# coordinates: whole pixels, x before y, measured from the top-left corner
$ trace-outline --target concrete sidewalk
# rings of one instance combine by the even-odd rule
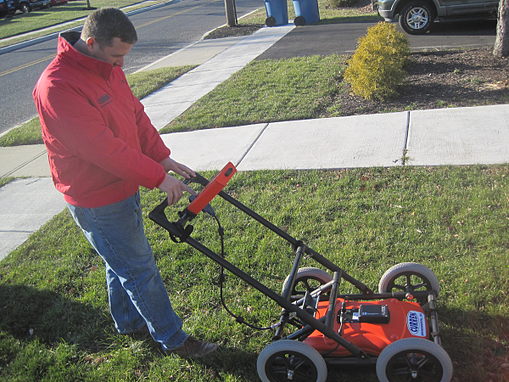
[[[268,169],[324,169],[380,166],[384,167],[408,165],[416,166],[488,164],[505,163],[509,161],[509,128],[509,105],[413,111],[382,114],[269,123],[162,135],[164,141],[172,150],[172,157],[198,171],[221,169],[229,160],[241,171]],[[264,28],[251,36],[212,42],[204,40],[153,64],[149,67],[195,64],[200,66],[143,100],[147,112],[158,129],[162,128],[201,97],[270,47],[293,29],[293,24],[274,28]],[[0,189],[0,260],[26,240],[29,236],[65,207],[62,196],[54,189],[49,174],[46,152],[43,145],[10,148],[0,148],[0,176],[27,177],[10,183]]]

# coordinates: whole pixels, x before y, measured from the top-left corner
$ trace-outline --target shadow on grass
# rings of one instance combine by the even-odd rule
[[[213,377],[219,379],[226,375],[236,375],[243,380],[258,381],[257,364],[258,354],[243,351],[237,348],[220,348],[218,351],[207,357],[193,361],[208,370],[213,370]],[[328,375],[327,382],[338,382],[347,380],[352,381],[377,382],[375,367],[364,365],[360,366],[343,365],[339,367],[331,366],[328,367]]]
[[[444,349],[449,353],[454,365],[454,373],[457,381],[481,381],[504,382],[509,381],[509,316],[488,314],[481,311],[441,308],[438,313],[440,322]]]
[[[73,300],[55,292],[37,289],[23,285],[0,285],[0,332],[7,333],[18,340],[23,342],[37,339],[40,343],[53,344],[62,340],[67,343],[76,345],[82,350],[90,352],[99,351],[99,340],[104,340],[108,336],[104,329],[112,325],[111,320],[101,310]]]

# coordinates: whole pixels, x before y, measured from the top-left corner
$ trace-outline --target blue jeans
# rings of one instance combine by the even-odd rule
[[[81,208],[67,204],[76,223],[82,230],[88,240],[105,262],[110,312],[119,333],[124,334],[131,333],[142,328],[146,323],[154,340],[162,344],[163,349],[168,350],[176,349],[184,343],[188,336],[182,329],[182,322],[173,309],[166,289],[155,263],[153,253],[144,232],[139,192],[120,202],[97,208]]]

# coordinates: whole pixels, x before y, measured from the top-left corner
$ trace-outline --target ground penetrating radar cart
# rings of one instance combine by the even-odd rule
[[[280,305],[281,309],[279,322],[271,327],[276,331],[272,343],[262,350],[258,357],[257,368],[260,379],[264,382],[296,381],[301,382],[326,382],[328,366],[341,365],[376,365],[376,375],[381,382],[448,382],[452,379],[453,366],[450,358],[442,347],[436,308],[436,299],[440,290],[438,279],[430,269],[421,264],[410,262],[397,264],[386,271],[381,278],[377,293],[320,254],[314,251],[301,241],[292,237],[244,205],[222,190],[237,170],[230,162],[210,181],[198,174],[184,183],[200,183],[204,188],[183,211],[179,212],[176,222],[170,222],[165,213],[167,205],[166,199],[149,214],[150,219],[167,230],[174,241],[187,243]],[[209,202],[217,195],[222,198],[291,244],[295,257],[292,270],[283,283],[281,296],[276,293],[205,246],[192,237],[193,227],[189,222],[202,211],[217,218]],[[300,267],[303,256],[311,257],[322,268]],[[341,282],[348,282],[359,291],[355,294],[341,294]],[[285,329],[291,328],[291,334],[287,335]]]

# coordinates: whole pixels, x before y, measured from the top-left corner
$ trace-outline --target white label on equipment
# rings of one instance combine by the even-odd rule
[[[426,337],[426,320],[425,316],[422,312],[414,311],[409,311],[407,317],[407,326],[410,332],[413,336]]]

